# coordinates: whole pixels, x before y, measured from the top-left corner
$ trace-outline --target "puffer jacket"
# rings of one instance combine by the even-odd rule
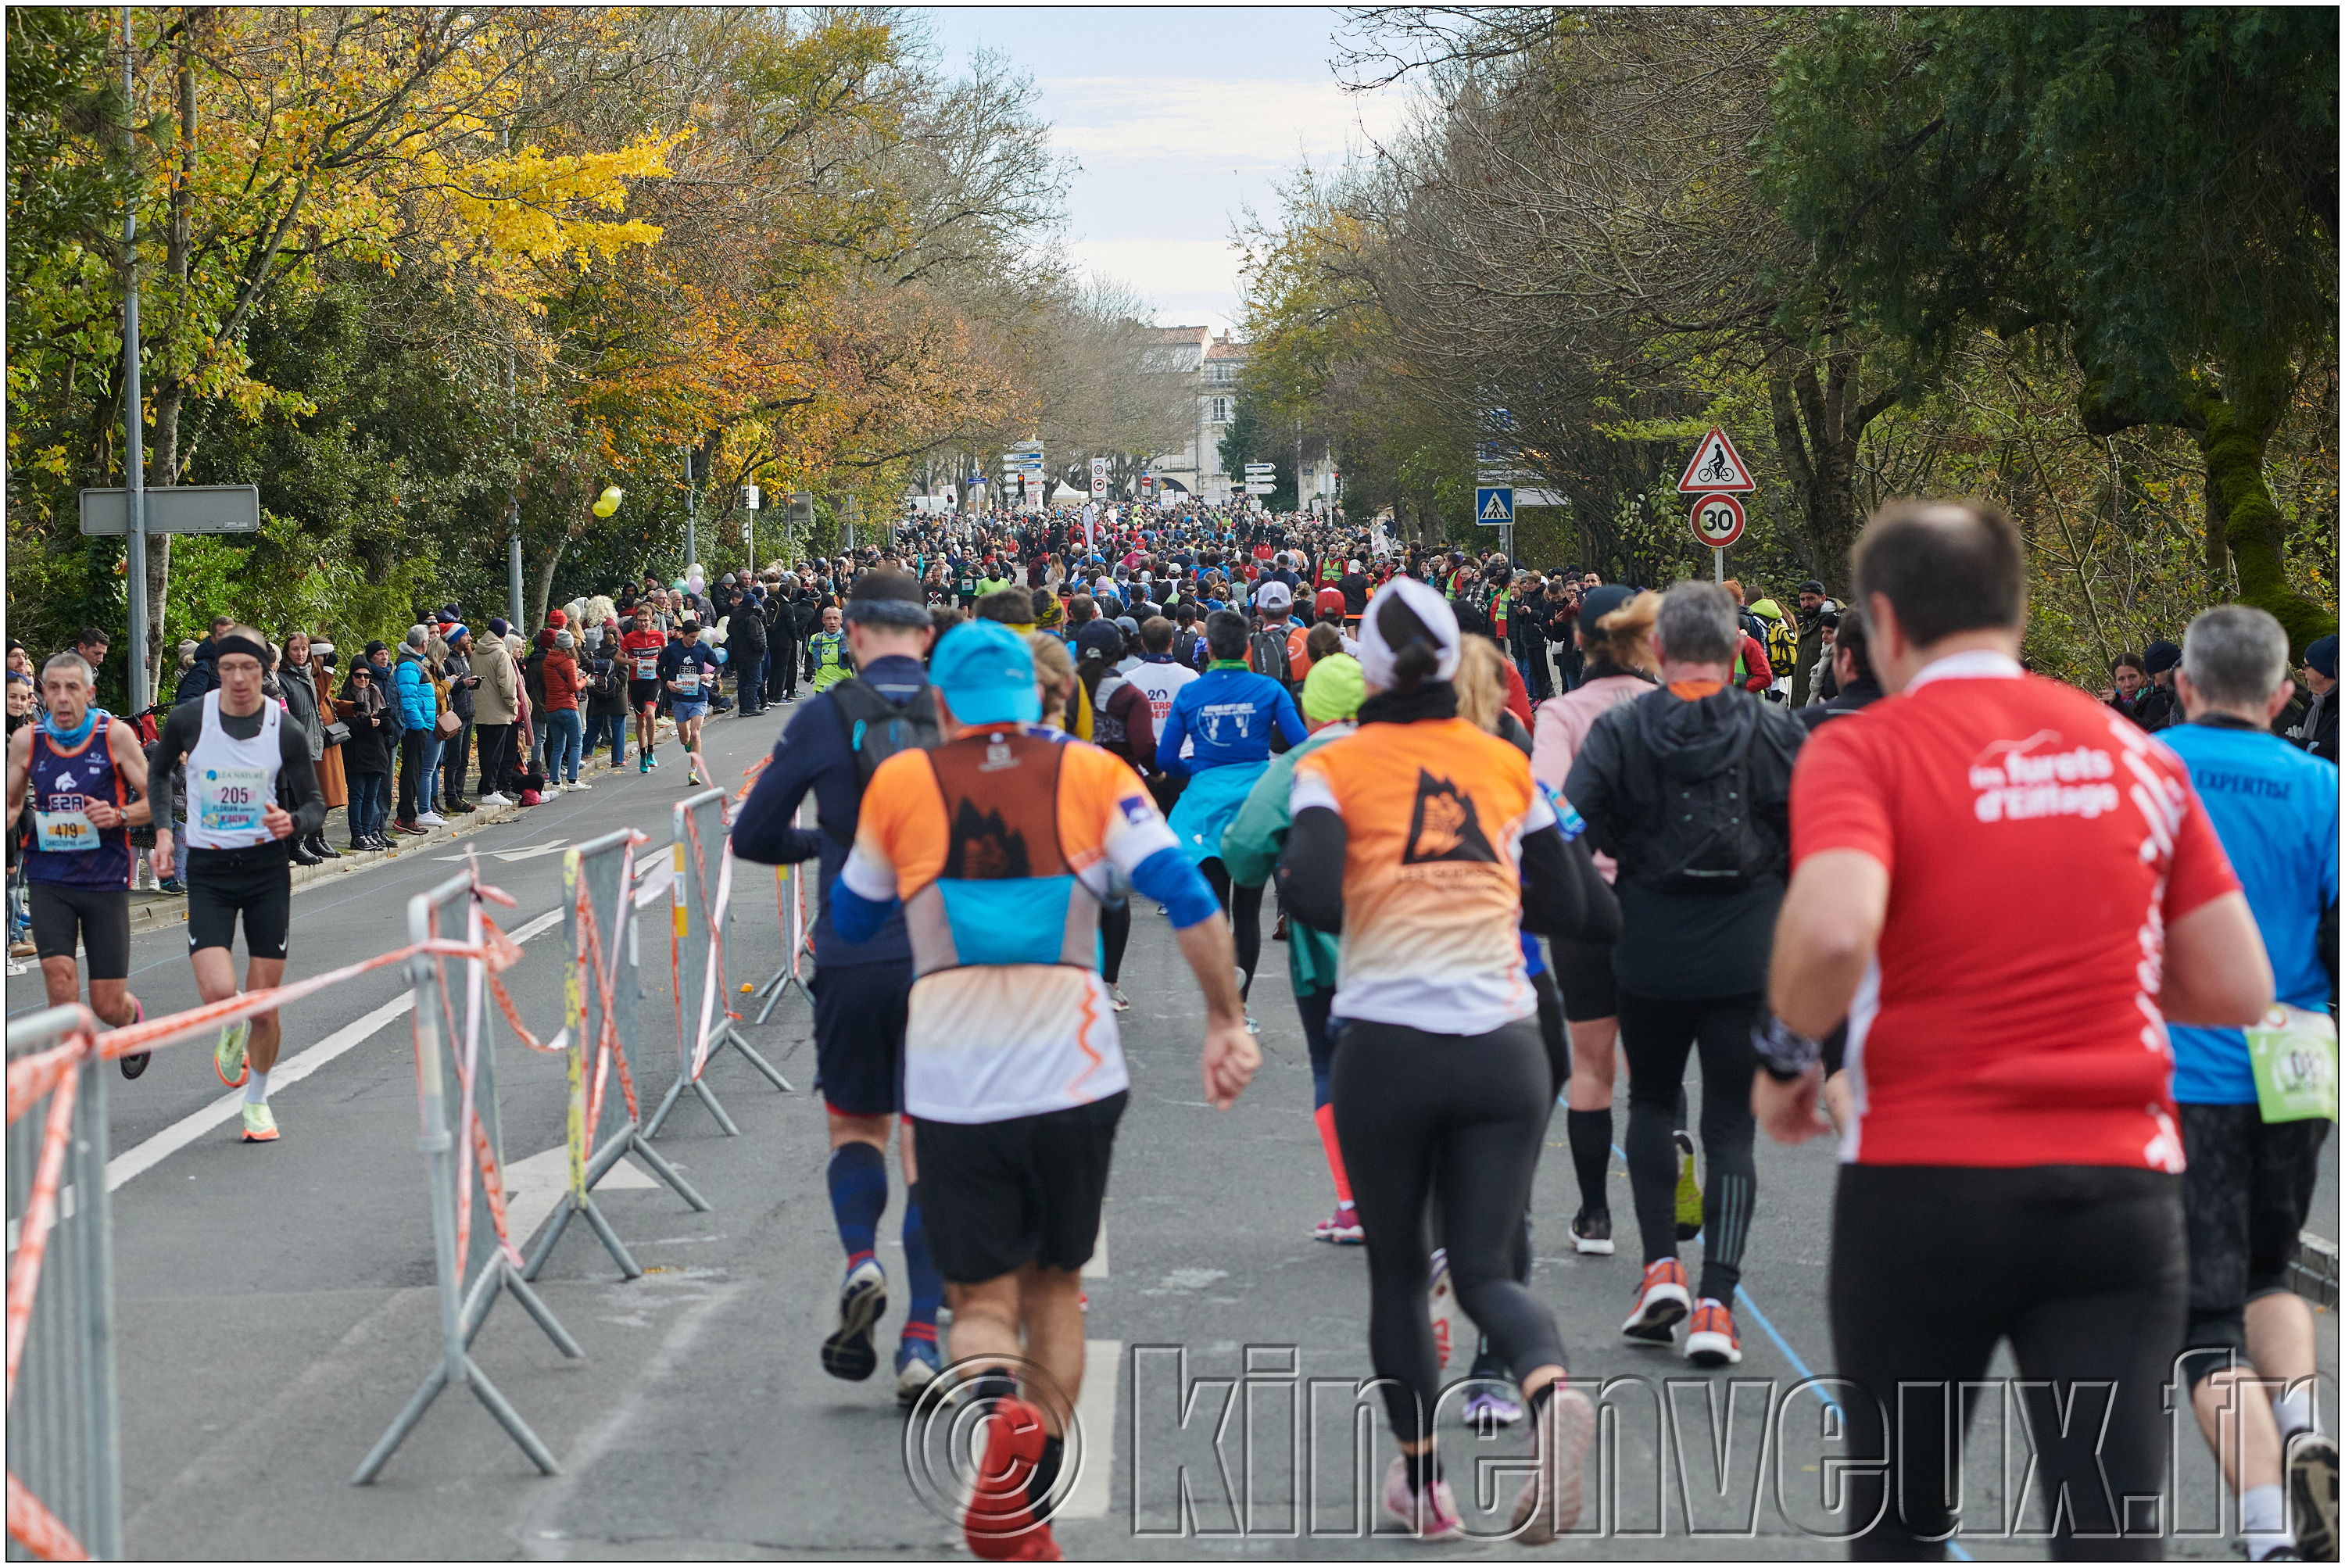
[[[397,650],[392,682],[403,728],[431,731],[435,728],[438,708],[437,695],[421,651],[402,644]]]

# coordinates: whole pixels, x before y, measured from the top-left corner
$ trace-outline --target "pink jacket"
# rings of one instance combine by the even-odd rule
[[[1653,682],[1629,674],[1600,677],[1569,692],[1542,702],[1538,708],[1532,758],[1534,778],[1560,793],[1577,754],[1590,728],[1602,713],[1655,689]],[[1609,855],[1594,854],[1594,863],[1609,882],[1617,879],[1617,862]]]

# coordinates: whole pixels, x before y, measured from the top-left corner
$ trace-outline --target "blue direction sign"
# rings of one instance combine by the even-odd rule
[[[1510,526],[1514,520],[1514,489],[1510,486],[1484,486],[1476,488],[1476,520],[1478,524],[1490,526]]]

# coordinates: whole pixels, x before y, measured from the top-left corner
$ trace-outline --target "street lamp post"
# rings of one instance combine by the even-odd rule
[[[146,522],[144,495],[143,403],[140,359],[139,290],[135,203],[126,207],[123,229],[125,290],[124,322],[125,375],[125,462],[127,566],[129,624],[127,670],[129,703],[134,714],[150,707]],[[123,8],[125,111],[127,116],[135,100],[134,63],[130,7]]]

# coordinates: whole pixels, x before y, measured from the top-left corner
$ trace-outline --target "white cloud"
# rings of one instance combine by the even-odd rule
[[[1199,305],[1186,319],[1194,321],[1206,313],[1207,301],[1224,317],[1234,311],[1238,299],[1238,270],[1243,255],[1223,240],[1191,239],[1073,240],[1066,249],[1083,268],[1122,280],[1177,313],[1176,301]]]
[[[1289,166],[1303,158],[1327,162],[1369,136],[1388,134],[1406,104],[1398,92],[1347,94],[1334,81],[1131,76],[1061,77],[1041,81],[1055,146],[1091,164],[1145,159],[1170,159],[1235,168]]]

